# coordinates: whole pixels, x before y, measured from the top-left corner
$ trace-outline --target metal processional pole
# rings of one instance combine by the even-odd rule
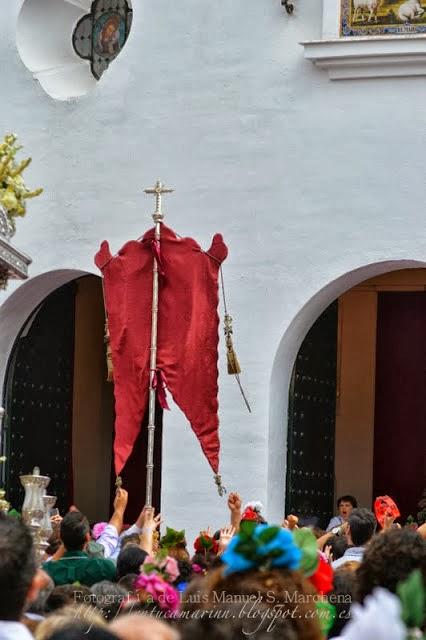
[[[154,383],[156,377],[157,359],[157,340],[158,318],[159,280],[159,273],[157,259],[158,251],[154,251],[153,266],[153,284],[151,330],[150,363],[149,409],[148,430],[147,462],[146,467],[146,496],[145,505],[152,507],[154,458],[155,425],[156,405],[156,390]],[[155,195],[156,201],[156,206],[155,211],[152,216],[155,224],[155,241],[159,250],[159,246],[161,235],[161,225],[164,218],[162,211],[162,195],[168,193],[172,193],[173,189],[167,188],[158,180],[154,188],[145,189],[145,193]]]

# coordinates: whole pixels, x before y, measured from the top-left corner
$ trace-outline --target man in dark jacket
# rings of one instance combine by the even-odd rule
[[[60,527],[60,536],[63,546],[64,554],[58,559],[45,562],[43,568],[51,577],[57,586],[77,582],[82,585],[90,586],[103,580],[115,581],[116,570],[114,563],[108,559],[91,557],[86,553],[85,548],[91,539],[89,523],[86,517],[80,512],[70,512],[62,519]]]

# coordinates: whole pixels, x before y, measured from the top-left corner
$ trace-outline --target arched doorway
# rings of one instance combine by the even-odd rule
[[[286,484],[286,509],[306,517],[319,516],[319,522],[323,527],[332,513],[336,496],[348,493],[356,495],[362,505],[370,507],[375,495],[391,494],[399,504],[403,517],[416,514],[416,507],[426,484],[425,454],[426,450],[426,269],[406,269],[371,278],[347,291],[325,309],[310,328],[299,349],[292,374],[289,395]]]
[[[9,499],[19,511],[22,504],[23,494],[18,475],[30,472],[35,465],[52,478],[49,491],[58,497],[58,506],[63,512],[74,502],[92,521],[108,519],[114,492],[114,480],[112,468],[112,450],[114,415],[113,385],[107,381],[104,335],[104,309],[101,279],[95,275],[70,272],[58,279],[45,274],[53,282],[63,281],[39,299],[29,313],[23,302],[27,298],[37,299],[34,289],[45,292],[43,275],[25,284],[30,294],[24,297],[18,290],[7,302],[1,321],[10,325],[13,314],[17,325],[24,312],[26,320],[20,320],[20,329],[11,347],[4,379],[3,403],[6,410],[1,439],[2,453],[7,456],[4,481]],[[123,484],[129,491],[129,502],[125,521],[133,522],[141,508],[144,494],[146,437],[147,429],[143,429],[123,473]],[[161,472],[162,416],[159,410],[156,435],[154,495],[157,508],[160,502]]]

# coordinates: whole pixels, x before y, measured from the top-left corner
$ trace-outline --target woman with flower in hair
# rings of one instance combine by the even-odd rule
[[[160,550],[167,552],[167,555],[176,559],[177,560],[189,560],[190,556],[187,549],[187,545],[185,535],[185,530],[178,531],[167,526],[165,535],[161,537],[159,544]]]
[[[299,530],[297,544],[295,534],[278,526],[271,526],[253,521],[242,521],[238,535],[233,537],[222,556],[223,566],[213,570],[189,589],[183,607],[185,611],[193,612],[197,609],[211,610],[221,604],[224,610],[229,603],[240,603],[242,617],[250,618],[266,608],[272,617],[289,619],[296,636],[300,640],[321,640],[323,636],[319,620],[321,616],[316,601],[322,602],[322,597],[312,582],[316,580],[318,588],[325,593],[331,589],[330,568],[321,566],[315,539],[308,530]],[[328,606],[324,602],[325,618],[330,618],[326,610]]]
[[[144,609],[149,611],[160,612],[163,617],[173,617],[178,613],[180,602],[179,593],[173,585],[177,580],[179,576],[178,564],[176,560],[169,556],[159,554],[155,557],[147,555],[144,561],[140,568],[141,572],[135,581],[134,585],[134,589],[139,600],[144,606]]]

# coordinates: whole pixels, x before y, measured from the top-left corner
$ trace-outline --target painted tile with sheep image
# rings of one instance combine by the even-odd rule
[[[426,34],[426,4],[423,5],[421,0],[341,0],[341,36],[350,36],[407,35],[414,34]]]

